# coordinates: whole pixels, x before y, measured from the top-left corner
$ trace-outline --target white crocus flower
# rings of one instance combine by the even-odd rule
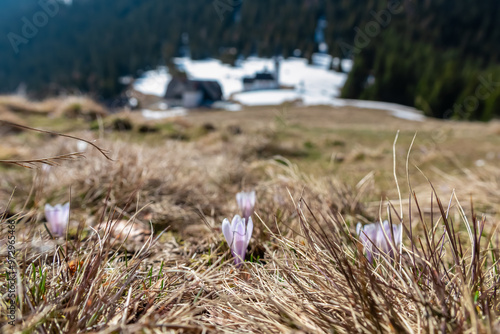
[[[58,204],[53,207],[49,204],[45,204],[45,215],[50,227],[51,233],[57,236],[64,236],[69,220],[69,202],[63,205]]]
[[[83,152],[86,151],[87,147],[88,147],[88,143],[84,141],[81,141],[81,140],[77,142],[77,149],[79,152]]]
[[[231,223],[230,223],[228,219],[224,219],[222,226],[222,230],[225,238],[230,248],[232,253],[235,258],[235,264],[238,266],[244,261],[246,253],[247,248],[252,235],[253,227],[253,223],[251,218],[248,219],[248,222],[245,228],[245,219],[240,217],[239,215],[235,215]]]
[[[252,192],[241,192],[237,193],[236,198],[239,207],[242,213],[243,218],[248,222],[250,217],[253,213],[256,201],[256,195],[255,191],[250,191]]]
[[[394,250],[398,248],[402,241],[402,224],[393,224],[391,229],[391,225],[387,220],[382,223],[378,222],[364,225],[358,222],[356,230],[360,240],[365,250],[367,258],[369,262],[373,262],[373,255],[379,254],[378,250],[394,258]]]

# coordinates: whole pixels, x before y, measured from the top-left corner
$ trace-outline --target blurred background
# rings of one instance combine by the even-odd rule
[[[415,108],[432,117],[489,121],[500,114],[500,4],[496,0],[374,1],[316,0],[187,0],[2,0],[0,10],[0,93],[25,95],[37,99],[65,95],[82,94],[91,96],[111,108],[147,106],[149,110],[167,110],[173,107],[210,106],[214,103],[259,101],[263,104],[277,104],[287,100],[298,100],[308,104],[346,105],[344,98],[392,102]],[[239,108],[231,104],[223,104],[224,108]]]

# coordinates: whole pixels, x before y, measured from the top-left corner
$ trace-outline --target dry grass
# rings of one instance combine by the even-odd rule
[[[103,117],[107,115],[108,113],[106,109],[88,97],[80,97],[72,96],[64,98],[52,98],[42,101],[30,101],[23,97],[13,95],[11,96],[0,96],[0,107],[6,110],[9,110],[16,113],[28,115],[32,114],[37,115],[50,115],[53,117],[60,117],[64,116],[73,118],[80,117],[94,119],[98,116]]]
[[[20,96],[14,95],[9,96],[0,96],[0,106],[5,109],[10,110],[17,113],[28,114],[48,114],[49,110],[42,108],[41,104],[34,102],[28,100]]]
[[[68,97],[68,98],[45,100],[43,103],[45,107],[52,110],[51,113],[54,117],[60,117],[64,116],[73,118],[82,117],[89,119],[95,119],[98,117],[104,117],[108,115],[107,110],[102,106],[91,99],[84,97]]]
[[[436,332],[489,333],[500,331],[497,289],[499,284],[497,220],[500,212],[500,170],[489,159],[483,168],[473,166],[494,144],[493,140],[480,147],[476,144],[495,131],[495,126],[479,124],[452,124],[430,121],[419,125],[377,115],[385,123],[386,131],[371,123],[369,111],[361,111],[350,120],[336,120],[356,110],[330,110],[318,108],[303,116],[304,110],[274,111],[263,108],[236,113],[196,114],[175,122],[190,134],[211,122],[215,129],[180,141],[165,133],[145,134],[76,131],[73,135],[88,139],[101,136],[98,145],[111,151],[112,162],[95,149],[87,148],[85,159],[63,162],[47,171],[4,167],[0,181],[1,230],[0,244],[5,245],[6,222],[16,222],[18,272],[19,276],[17,320],[15,328],[6,323],[4,302],[0,306],[2,332],[79,333],[83,332],[204,333],[232,332],[265,333],[432,333]],[[235,268],[220,229],[222,219],[238,213],[234,196],[241,189],[256,189],[258,201],[254,216],[255,228],[244,266]],[[380,217],[405,224],[403,244],[395,259],[380,257],[373,265],[367,262],[354,232],[357,221],[372,222]],[[78,150],[75,141],[46,134],[5,135],[5,143],[19,150],[19,158],[37,158],[67,154]],[[43,204],[69,201],[72,207],[69,231],[64,239],[53,239],[44,225]],[[402,194],[401,207],[393,177],[392,143],[396,127],[403,129],[396,147],[397,173]],[[414,143],[408,171],[412,188],[406,181],[406,154],[416,129],[425,135]],[[413,163],[421,166],[434,185],[434,190]],[[445,140],[425,136],[443,130]],[[0,293],[7,292],[6,280],[0,280]],[[5,246],[1,246],[0,263],[5,264]],[[343,156],[342,162],[331,158],[333,151]],[[242,133],[233,130],[238,125]]]
[[[14,113],[0,107],[0,120],[16,124],[25,125],[25,123],[22,119],[22,118],[18,116]],[[2,122],[0,125],[0,135],[4,136],[5,135],[9,135],[9,134],[22,132],[23,130],[10,124],[7,124]]]

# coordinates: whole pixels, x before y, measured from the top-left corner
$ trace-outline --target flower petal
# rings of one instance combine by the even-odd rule
[[[377,224],[368,224],[363,227],[361,234],[362,235],[364,234],[370,244],[372,243],[376,243],[378,228]]]
[[[66,229],[69,223],[70,208],[70,204],[69,202],[62,206],[63,214],[63,218],[64,228]]]
[[[235,262],[237,265],[242,262],[244,262],[247,246],[246,240],[246,236],[244,235],[240,235],[237,233],[235,233],[234,243],[233,250],[234,250]]]
[[[372,263],[373,259],[372,258],[372,244],[371,244],[366,247],[365,246],[366,257],[369,262]]]
[[[391,225],[389,221],[385,220],[384,222],[378,222],[371,224],[369,224],[362,226],[359,222],[356,228],[356,231],[365,249],[367,259],[372,263],[372,257],[380,252],[382,252],[392,257],[394,256],[394,248],[401,244],[402,240],[402,224],[393,224]]]
[[[249,196],[248,197],[250,206],[252,207],[252,211],[255,206],[256,200],[256,192],[254,191],[250,191],[252,192],[248,193]]]
[[[240,192],[236,194],[236,198],[238,205],[238,207],[241,209],[239,210],[243,210],[245,199],[245,194],[244,192]]]
[[[391,231],[391,225],[388,220],[386,220],[381,224],[384,230],[387,235],[390,235]]]
[[[46,204],[44,210],[46,219],[50,222],[52,220],[52,216],[53,208],[50,204]]]
[[[70,202],[65,203],[62,207],[62,209],[69,213],[70,206]]]
[[[389,234],[386,239],[385,227],[384,229],[385,222],[384,224],[380,223],[377,223],[377,225],[376,240],[374,240],[375,244],[380,251],[384,253],[388,253],[389,249],[390,249],[389,242],[390,235],[390,231]]]
[[[403,228],[402,224],[399,224],[394,226],[394,237],[396,246],[399,246],[402,242],[402,238]]]
[[[253,229],[253,222],[251,217],[249,217],[246,229],[246,245],[248,246],[249,243],[252,235]]]
[[[356,232],[358,236],[360,236],[360,232],[361,233],[363,229],[363,226],[359,221],[356,227]]]
[[[50,204],[46,204],[45,207],[45,216],[48,223],[50,227],[50,231],[54,234],[56,234],[57,226],[57,213],[54,207],[53,208]]]
[[[229,247],[231,247],[233,242],[233,236],[231,228],[231,224],[227,218],[223,220],[222,226],[222,230],[227,243],[228,243]]]
[[[236,238],[236,235],[243,236],[245,236],[245,224],[243,219],[238,215],[237,215],[233,218],[231,226],[233,234],[233,238]]]
[[[237,193],[236,198],[239,207],[242,213],[243,217],[247,220],[253,213],[254,208],[256,199],[255,191],[251,191],[253,192],[241,192]]]

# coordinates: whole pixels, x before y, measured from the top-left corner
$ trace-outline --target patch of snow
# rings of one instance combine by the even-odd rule
[[[353,65],[353,61],[350,59],[342,59],[341,61],[341,65],[344,72],[349,73],[352,69]]]
[[[233,99],[244,105],[249,106],[280,105],[284,103],[300,99],[300,97],[295,91],[291,90],[267,90],[265,91],[256,91],[240,93],[233,96]]]
[[[413,121],[424,121],[425,117],[422,112],[414,108],[398,104],[385,102],[376,101],[356,100],[341,99],[337,99],[337,106],[348,106],[366,109],[386,110],[390,112],[391,115],[397,118]]]
[[[328,46],[327,44],[323,42],[323,44],[322,42],[319,46],[319,51],[323,53],[327,52],[328,50]]]
[[[187,110],[183,108],[173,108],[173,109],[166,111],[155,111],[147,109],[143,109],[141,113],[144,118],[150,120],[158,120],[162,119],[175,117],[186,116],[187,114]]]
[[[321,53],[314,53],[312,56],[312,60],[313,64],[327,70],[329,69],[332,63],[333,57],[327,54]]]
[[[119,83],[123,85],[127,85],[131,84],[134,80],[132,76],[123,76],[118,79]]]
[[[134,108],[138,106],[139,102],[137,98],[133,97],[129,99],[129,105]]]
[[[421,122],[425,120],[425,116],[418,112],[418,110],[413,111],[399,110],[391,110],[391,115],[397,118],[403,119],[405,120],[416,121]]]
[[[333,57],[332,64],[334,67],[338,67],[340,63],[340,59],[337,57],[335,57],[334,59]]]
[[[143,94],[148,95],[152,95],[162,97],[166,94],[167,84],[171,81],[171,76],[168,72],[168,68],[162,66],[155,70],[145,72],[141,77],[134,82],[133,86],[135,90]]]
[[[214,109],[218,109],[235,112],[240,111],[242,110],[242,106],[239,104],[226,101],[217,101],[212,104],[212,108]]]
[[[267,91],[248,92],[237,94],[232,98],[244,105],[250,106],[279,105],[288,102],[300,100],[304,106],[327,105],[335,107],[344,107],[348,106],[357,108],[383,110],[389,111],[392,116],[402,119],[413,121],[424,121],[425,117],[421,112],[416,109],[398,104],[374,101],[351,100],[335,98],[328,95],[314,94],[299,94],[295,91],[277,90],[271,90]]]

